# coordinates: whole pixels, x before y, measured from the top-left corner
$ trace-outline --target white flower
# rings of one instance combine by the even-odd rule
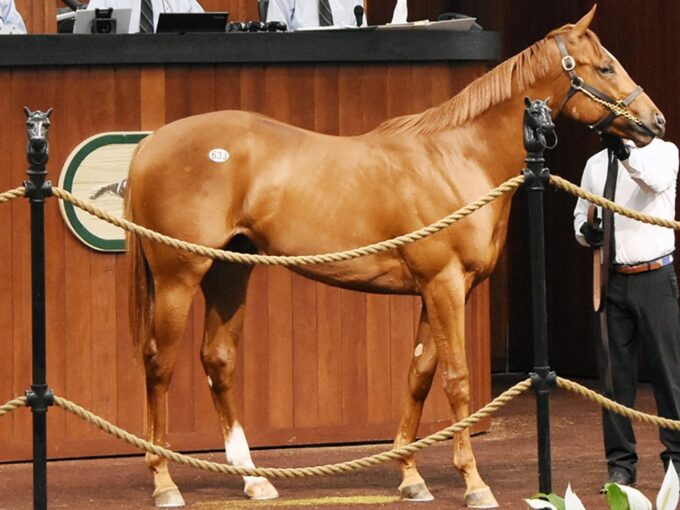
[[[652,502],[648,499],[638,490],[628,486],[616,484],[624,493],[627,497],[629,505],[629,510],[652,510]]]
[[[569,483],[565,493],[565,510],[586,510],[580,499],[578,497],[572,490]]]
[[[526,499],[524,500],[530,508],[535,509],[541,510],[545,509],[550,510],[559,510],[555,506],[548,502],[544,500],[538,499]]]
[[[677,473],[673,465],[672,461],[670,461],[663,482],[656,499],[656,510],[676,510],[679,500],[680,484]]]

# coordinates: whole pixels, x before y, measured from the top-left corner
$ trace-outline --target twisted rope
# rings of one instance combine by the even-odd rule
[[[214,259],[245,264],[259,264],[288,266],[329,263],[345,261],[394,249],[428,237],[444,229],[493,201],[504,194],[517,188],[524,182],[524,176],[520,175],[510,179],[487,193],[486,195],[438,221],[416,231],[384,241],[354,249],[333,253],[314,255],[286,256],[273,256],[241,253],[215,249],[179,240],[153,231],[112,215],[100,210],[60,188],[53,188],[53,194],[63,200],[67,201],[93,215],[125,230],[170,246]]]
[[[680,430],[680,420],[673,420],[644,413],[627,407],[601,395],[575,382],[557,376],[557,385],[562,388],[573,392],[587,399],[592,401],[609,410],[626,417],[632,419],[664,428],[674,430]]]
[[[18,408],[25,407],[26,405],[26,397],[19,397],[9,401],[5,404],[0,407],[0,417],[1,417],[13,411]]]
[[[641,222],[669,228],[676,230],[680,230],[680,222],[656,217],[623,207],[613,202],[598,195],[591,193],[576,185],[556,175],[550,175],[550,183],[559,188],[571,194],[587,200],[587,201],[611,210],[619,214]]]
[[[230,466],[225,464],[200,460],[187,455],[177,453],[144,440],[118,427],[75,404],[65,399],[55,396],[54,401],[56,405],[95,425],[104,431],[142,450],[155,454],[168,460],[204,470],[224,474],[246,476],[261,476],[277,478],[292,478],[340,474],[366,468],[391,460],[395,460],[409,456],[420,450],[437,442],[441,442],[452,438],[454,434],[466,429],[499,409],[515,397],[528,389],[531,385],[530,379],[526,379],[507,390],[485,406],[465,419],[438,432],[407,445],[381,453],[342,463],[301,468],[247,468]]]
[[[0,194],[0,204],[8,202],[13,199],[25,196],[25,188],[22,186],[16,188],[12,190],[9,190],[5,192]]]

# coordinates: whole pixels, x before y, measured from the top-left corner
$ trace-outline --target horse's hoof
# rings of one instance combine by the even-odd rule
[[[154,492],[153,497],[155,507],[162,508],[182,507],[185,506],[185,502],[181,494],[177,488],[173,487]]]
[[[254,483],[247,484],[244,490],[245,494],[251,499],[256,500],[267,500],[279,498],[279,495],[276,489],[268,480],[264,478]]]
[[[497,508],[499,505],[488,486],[465,494],[465,503],[468,508]]]
[[[434,498],[428,489],[424,482],[419,482],[413,484],[401,487],[399,489],[402,499],[406,501],[421,502],[433,501]]]

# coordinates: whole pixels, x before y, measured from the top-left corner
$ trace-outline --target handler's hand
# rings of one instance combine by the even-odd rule
[[[602,246],[604,237],[604,232],[601,226],[600,227],[601,219],[597,218],[594,225],[590,225],[588,222],[584,222],[582,226],[580,227],[580,231],[583,235],[587,243],[593,248],[598,248]]]
[[[630,156],[630,148],[620,137],[606,133],[601,133],[601,139],[603,143],[606,148],[612,150],[612,151],[619,161],[627,160]]]

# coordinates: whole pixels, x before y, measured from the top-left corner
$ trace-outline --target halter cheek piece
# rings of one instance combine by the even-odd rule
[[[627,108],[643,91],[642,87],[638,85],[633,90],[627,97],[622,100],[615,100],[597,89],[585,83],[583,79],[575,73],[576,64],[574,58],[568,54],[561,36],[555,35],[554,37],[562,56],[561,64],[563,68],[568,74],[571,80],[571,85],[565,97],[562,102],[558,111],[562,111],[568,100],[575,94],[580,91],[594,101],[604,106],[610,110],[610,114],[589,127],[598,131],[602,131],[608,127],[617,116],[623,116],[632,121],[646,130],[651,131],[642,122],[630,112]]]

